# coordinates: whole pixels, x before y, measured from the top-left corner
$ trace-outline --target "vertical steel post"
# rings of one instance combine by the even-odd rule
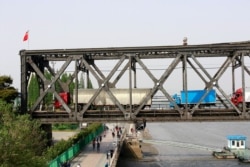
[[[136,62],[134,58],[133,60],[133,64],[134,78],[134,88],[137,88],[137,81],[136,68]]]
[[[78,104],[78,60],[75,60],[75,90],[74,91],[75,95],[74,99],[75,97],[74,101],[75,99],[75,111],[74,116],[76,120],[77,118]]]
[[[246,89],[245,82],[245,75],[244,66],[245,66],[244,62],[244,58],[245,54],[241,52],[241,66],[242,80],[243,95],[244,98],[243,103],[243,112],[242,110],[243,114],[244,115],[245,115],[246,109],[245,94],[245,89],[246,91],[245,87]]]
[[[188,101],[188,99],[187,88],[188,90],[187,85],[187,55],[185,55],[187,54],[183,55],[182,59],[183,69],[182,67],[183,71],[183,75],[182,73],[183,79],[183,88],[185,92],[185,100],[186,98],[185,105],[185,113],[187,116],[188,110],[188,103],[187,105]]]
[[[235,67],[236,63],[235,58],[232,63],[232,92],[235,92]]]
[[[130,103],[130,116],[131,118],[132,110],[132,61],[131,54],[129,54],[129,89]]]
[[[21,88],[21,113],[26,113],[27,111],[27,106],[28,102],[27,93],[28,82],[27,79],[28,77],[27,72],[27,68],[26,57],[27,57],[24,52],[26,51],[23,50],[21,51],[20,51],[21,67],[21,86],[20,84]]]
[[[90,84],[89,86],[90,82],[89,71],[90,70],[86,69],[86,78],[87,76],[86,83],[87,81],[86,86],[86,88],[89,88]]]

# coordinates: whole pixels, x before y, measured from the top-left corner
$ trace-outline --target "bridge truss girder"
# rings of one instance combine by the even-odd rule
[[[136,47],[102,48],[84,49],[67,49],[45,50],[20,50],[21,66],[21,113],[31,113],[33,118],[41,119],[42,122],[54,123],[57,122],[88,122],[101,121],[105,122],[112,121],[133,121],[143,119],[150,121],[202,121],[225,120],[249,120],[250,116],[247,108],[245,102],[243,102],[243,107],[240,111],[230,100],[230,98],[218,82],[223,74],[231,67],[232,69],[232,93],[235,89],[235,70],[241,67],[241,81],[243,90],[245,90],[246,81],[245,72],[250,76],[250,71],[244,63],[244,58],[249,58],[250,42],[238,42],[236,43],[228,43],[201,45],[174,46]],[[184,108],[178,107],[172,98],[169,92],[164,85],[179,64],[182,69],[182,90],[188,90],[188,84],[193,84],[188,79],[188,66],[194,71],[204,83],[204,89],[209,90],[216,88],[220,94],[217,97],[223,106],[223,109],[219,108],[208,108],[200,109],[199,107],[207,92],[194,107],[190,108],[186,104]],[[57,81],[63,91],[69,92],[69,84],[75,81],[75,89],[78,88],[78,76],[79,72],[84,72],[87,76],[91,75],[98,82],[98,87],[88,103],[81,108],[77,103],[72,106],[64,102],[55,88],[55,84]],[[132,106],[132,89],[137,87],[137,80],[141,79],[137,75],[137,67],[140,66],[148,78],[152,81],[153,85],[148,95],[135,107]],[[122,105],[109,88],[115,88],[120,79],[128,70],[128,89],[130,92],[130,104],[128,108]],[[154,97],[159,90],[166,98],[175,105],[175,109],[160,109],[144,108],[147,101]],[[28,109],[28,87],[29,79],[33,73],[38,77],[40,89],[40,95],[34,104]],[[102,91],[106,92],[117,108],[111,110],[96,109],[92,109],[92,105],[97,97]],[[163,74],[159,77],[153,74],[143,60],[152,60],[150,59],[168,60],[172,60],[169,65],[165,68]],[[205,58],[214,59],[219,57],[226,58],[219,69],[212,75],[199,60],[199,58]],[[54,94],[54,96],[62,105],[62,109],[58,112],[51,111],[43,108],[43,101],[45,97],[49,92]],[[107,75],[104,74],[103,70],[99,68],[96,62],[104,60],[117,60],[113,67]],[[66,83],[61,82],[59,79],[66,70],[68,66],[74,62],[74,70],[70,80]],[[51,61],[62,62],[60,69],[56,72],[50,65]],[[53,76],[51,80],[46,79],[45,74],[45,69]],[[118,68],[122,69],[117,74]],[[76,95],[74,100],[78,101]]]

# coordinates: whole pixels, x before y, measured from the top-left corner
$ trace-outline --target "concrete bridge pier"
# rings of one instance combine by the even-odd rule
[[[53,145],[52,130],[52,124],[42,124],[41,127],[46,133],[47,143],[48,147],[49,146]]]

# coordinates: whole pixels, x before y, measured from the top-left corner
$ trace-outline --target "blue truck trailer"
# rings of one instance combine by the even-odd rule
[[[216,91],[213,89],[209,90],[211,91],[206,90],[193,90],[181,91],[180,94],[174,94],[172,97],[177,106],[182,107],[180,108],[185,107],[186,103],[189,108],[195,107],[194,106],[198,103],[199,103],[204,94],[207,93],[206,97],[202,100],[199,106],[201,108],[203,108],[209,106],[215,105],[216,101]],[[170,108],[174,108],[175,107],[173,102],[170,102]],[[206,92],[208,91],[208,93]]]

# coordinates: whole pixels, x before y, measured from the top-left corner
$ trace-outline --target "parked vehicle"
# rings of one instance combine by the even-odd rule
[[[231,98],[231,101],[236,107],[241,108],[243,107],[243,101],[245,101],[246,105],[247,109],[248,108],[250,107],[250,88],[245,88],[245,99],[243,94],[243,90],[244,89],[240,88],[236,90],[233,94]]]
[[[177,106],[183,108],[187,103],[187,107],[189,108],[193,108],[194,106],[200,102],[199,107],[201,108],[208,107],[214,105],[215,105],[216,101],[216,91],[213,89],[209,90],[211,91],[205,90],[193,90],[181,91],[180,94],[174,94],[172,97]],[[175,106],[173,102],[170,102],[170,108],[175,108]],[[200,101],[201,99],[206,93],[208,93],[207,94],[203,100],[201,102]]]

